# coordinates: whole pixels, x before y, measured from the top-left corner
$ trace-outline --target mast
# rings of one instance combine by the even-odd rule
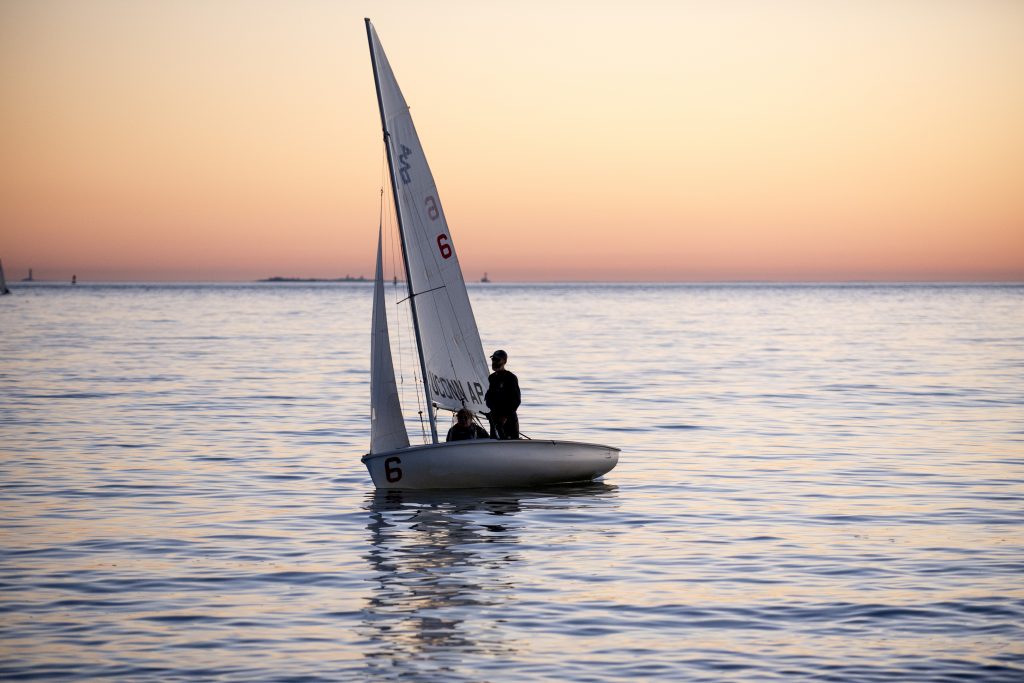
[[[427,378],[426,365],[421,342],[415,295],[412,282],[400,202],[390,135],[388,131],[373,42],[372,26],[369,18],[364,18],[365,22],[377,97],[381,119],[393,199],[395,205],[397,218],[409,299],[424,392],[432,440],[434,444],[439,443],[435,416]]]

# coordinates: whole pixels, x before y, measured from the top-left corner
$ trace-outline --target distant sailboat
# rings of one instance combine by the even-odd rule
[[[410,446],[397,391],[384,307],[380,238],[378,244],[371,340],[371,419],[370,452],[362,458],[377,488],[405,489],[515,487],[593,480],[616,466],[620,450],[613,447],[587,443],[534,439],[512,440],[479,439],[439,443],[435,408],[453,411],[466,407],[478,415],[488,410],[483,397],[488,383],[488,368],[462,273],[430,169],[427,164],[406,103],[370,19],[365,20],[401,243],[412,322],[415,335],[432,444]]]
[[[10,294],[10,290],[8,289],[4,275],[2,264],[2,261],[0,261],[0,295],[6,295]]]
[[[34,282],[33,271],[30,267],[28,274],[28,276],[22,279],[22,282]]]
[[[482,283],[488,283],[491,281],[490,280],[486,271],[480,281]]]

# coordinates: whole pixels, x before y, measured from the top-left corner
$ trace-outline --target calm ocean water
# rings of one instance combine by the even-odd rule
[[[865,681],[1024,680],[1024,286],[471,285],[485,348],[505,348],[525,390],[521,421],[525,434],[592,440],[622,447],[621,463],[601,483],[524,491],[376,493],[359,458],[368,447],[370,285],[36,285],[0,301],[0,680],[20,679],[482,681]],[[401,326],[403,397],[411,415],[417,410],[407,327]]]

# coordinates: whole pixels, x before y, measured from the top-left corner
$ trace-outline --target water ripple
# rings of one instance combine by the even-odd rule
[[[367,447],[369,288],[363,285],[277,288],[264,285],[23,287],[0,303],[5,333],[0,336],[0,503],[0,679],[6,680],[459,681],[1021,681],[1024,675],[1024,459],[1021,455],[1024,361],[1020,324],[1024,287],[668,285],[493,285],[471,288],[486,346],[507,348],[524,387],[523,430],[621,445],[623,459],[602,483],[506,491],[374,492],[359,458]],[[407,333],[395,350],[413,440],[422,435]]]

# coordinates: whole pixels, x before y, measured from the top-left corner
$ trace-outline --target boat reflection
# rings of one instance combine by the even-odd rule
[[[363,634],[367,642],[364,652],[367,680],[386,680],[444,676],[445,680],[462,679],[460,662],[479,656],[489,658],[514,655],[519,649],[516,642],[507,642],[507,629],[500,628],[504,607],[517,600],[517,577],[529,572],[521,548],[531,545],[530,516],[584,508],[601,499],[615,498],[617,487],[594,481],[583,484],[552,486],[529,490],[377,491],[367,496],[369,549],[364,556],[373,573],[374,588],[363,611]]]

